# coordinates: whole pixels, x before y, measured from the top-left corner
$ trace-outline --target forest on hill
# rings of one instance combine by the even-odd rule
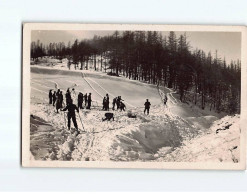
[[[130,79],[142,81],[176,90],[178,92],[181,102],[191,102],[205,110],[206,106],[218,112],[225,112],[231,114],[240,113],[241,79],[241,60],[232,61],[228,65],[225,59],[219,58],[216,50],[213,54],[211,52],[207,53],[200,49],[193,49],[189,44],[185,33],[177,37],[175,32],[171,31],[168,36],[162,36],[160,32],[154,31],[125,31],[121,32],[115,31],[112,35],[106,36],[95,36],[91,39],[80,40],[76,40],[72,43],[65,44],[64,42],[44,44],[39,41],[31,43],[31,58],[35,61],[42,57],[47,56],[53,57],[61,60],[66,58],[80,69],[88,69],[89,60],[94,66],[94,70],[107,72],[105,71],[109,69],[111,73],[117,76],[122,75]]]

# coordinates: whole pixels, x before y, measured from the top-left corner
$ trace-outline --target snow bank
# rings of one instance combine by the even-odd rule
[[[100,161],[157,161],[168,162],[172,161],[181,162],[198,162],[202,161],[217,162],[239,162],[239,148],[240,140],[239,115],[233,116],[227,116],[219,120],[216,120],[209,129],[200,129],[189,122],[171,113],[162,106],[157,106],[153,107],[152,112],[149,116],[142,114],[142,109],[137,108],[124,112],[114,112],[115,117],[115,121],[101,121],[106,111],[94,110],[84,110],[80,112],[86,132],[81,134],[76,137],[66,129],[64,113],[57,114],[52,106],[48,106],[43,104],[31,104],[31,114],[38,116],[49,124],[52,124],[55,131],[50,133],[54,135],[54,139],[59,136],[60,141],[56,146],[47,151],[41,159],[51,160]],[[215,120],[215,117],[206,116],[200,118],[199,123],[206,119],[206,125],[211,121]],[[127,114],[131,112],[137,118],[129,118]],[[78,116],[77,121],[80,129],[82,129]]]
[[[31,104],[31,114],[38,116],[50,124],[52,124],[56,131],[63,132],[64,139],[62,143],[49,151],[51,152],[42,159],[51,160],[94,160],[137,161],[154,160],[159,157],[158,152],[160,148],[168,147],[170,152],[175,148],[181,145],[184,140],[190,139],[196,135],[198,131],[180,118],[172,114],[163,107],[159,106],[153,107],[153,112],[149,116],[142,114],[143,110],[139,108],[132,109],[131,112],[136,115],[136,118],[129,118],[127,114],[131,111],[121,112],[114,111],[115,121],[106,121],[102,122],[102,118],[104,117],[105,111],[95,110],[84,110],[79,113],[81,117],[85,128],[87,132],[81,134],[76,137],[72,135],[66,130],[64,113],[55,113],[54,107],[41,104]],[[77,115],[77,120],[79,128],[83,128]],[[58,135],[58,132],[54,132],[54,135]]]
[[[186,121],[189,121],[191,125],[193,125],[198,129],[206,129],[210,127],[212,123],[218,119],[217,117],[213,116],[202,116],[200,117],[189,117],[185,118],[188,120]]]
[[[158,161],[165,161],[188,162],[232,162],[237,163],[240,159],[240,129],[239,124],[240,118],[239,114],[234,116],[227,116],[221,119],[214,122],[214,123],[206,133],[199,136],[191,140],[188,140],[183,143],[183,146],[166,155],[163,155],[163,157],[158,159]],[[158,152],[162,154],[162,149]]]

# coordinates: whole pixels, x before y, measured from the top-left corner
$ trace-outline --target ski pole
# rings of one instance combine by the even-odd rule
[[[83,130],[85,131],[85,129],[80,116],[79,111],[78,113],[79,117]]]

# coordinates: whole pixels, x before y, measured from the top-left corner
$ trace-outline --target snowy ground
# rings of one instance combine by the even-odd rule
[[[241,116],[238,115],[234,116],[227,116],[219,120],[215,121],[208,131],[190,140],[184,141],[182,146],[176,149],[170,153],[158,159],[158,161],[164,161],[185,162],[183,161],[192,162],[232,162],[237,163],[240,159],[240,150],[239,146],[240,144],[240,129],[239,125],[240,117]],[[160,150],[162,153],[162,148]]]
[[[136,81],[131,81],[124,78],[109,77],[104,74],[90,71],[83,71],[83,76],[80,70],[65,71],[66,68],[62,63],[54,68],[36,66],[31,68],[31,114],[35,117],[40,117],[39,121],[46,124],[35,124],[35,120],[31,119],[32,128],[31,137],[31,150],[32,154],[35,159],[57,160],[73,160],[94,161],[98,160],[127,161],[181,161],[185,162],[198,161],[224,161],[239,162],[239,140],[240,134],[239,125],[239,116],[231,117],[227,116],[219,120],[219,115],[215,113],[208,111],[201,112],[194,106],[181,103],[176,97],[175,93],[168,89],[164,90],[168,97],[168,106],[164,107],[161,102],[160,93],[155,86],[150,85]],[[75,137],[66,130],[65,119],[64,113],[55,113],[54,107],[48,105],[48,89],[54,89],[55,83],[61,90],[66,90],[68,87],[76,85],[75,90],[84,93],[92,93],[94,106],[92,110],[83,110],[79,113],[82,119],[86,132]],[[102,98],[107,92],[110,96],[110,101],[114,97],[121,95],[125,102],[127,107],[127,111],[123,112],[114,111],[115,121],[106,121],[102,122],[105,112],[101,110],[102,103]],[[148,97],[152,105],[149,116],[143,114],[143,104]],[[127,114],[131,113],[137,116],[136,118],[129,118]],[[80,129],[82,128],[78,115],[77,119]],[[216,135],[216,129],[226,129],[224,130],[218,130]]]

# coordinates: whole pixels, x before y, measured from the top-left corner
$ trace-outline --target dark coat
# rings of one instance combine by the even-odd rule
[[[150,108],[151,104],[150,102],[145,102],[144,106],[145,104],[145,108]]]
[[[69,104],[61,111],[65,111],[68,110],[68,115],[71,116],[75,116],[75,111],[76,109],[78,113],[79,111],[78,107],[74,104]]]

